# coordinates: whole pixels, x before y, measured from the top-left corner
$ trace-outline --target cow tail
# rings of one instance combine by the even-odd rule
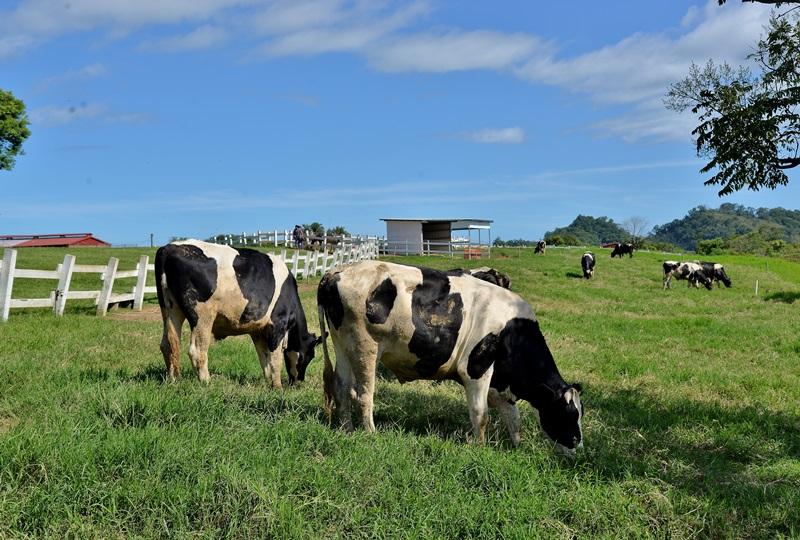
[[[166,257],[165,247],[161,246],[156,252],[154,265],[155,273],[156,289],[158,301],[163,313],[163,311],[166,306],[166,301],[165,296],[167,291],[162,290],[162,283],[165,283],[164,277],[164,264]]]
[[[327,345],[326,315],[323,305],[318,305],[319,320],[322,343],[324,363],[323,382],[325,397],[324,409],[329,425],[332,421],[332,413],[335,389],[335,375],[333,365],[331,361]]]

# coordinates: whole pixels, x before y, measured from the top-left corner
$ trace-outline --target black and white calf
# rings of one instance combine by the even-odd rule
[[[729,277],[728,277],[722,264],[710,262],[699,262],[704,272],[713,282],[717,282],[717,286],[721,282],[728,288],[732,286],[732,283]]]
[[[709,290],[712,290],[712,281],[706,274],[700,264],[689,262],[665,261],[662,266],[664,274],[663,283],[663,288],[666,289],[670,288],[670,281],[673,276],[679,280],[687,280],[687,286],[694,286],[698,288],[701,284]]]
[[[547,245],[545,240],[539,240],[535,248],[535,254],[540,254],[544,255],[546,250]]]
[[[631,243],[617,243],[613,249],[611,256],[612,258],[617,256],[621,259],[623,255],[627,254],[632,258],[634,250],[634,245]]]
[[[583,275],[586,279],[593,277],[593,275],[595,264],[595,255],[591,252],[585,252],[581,259],[581,264]]]
[[[180,343],[181,330],[184,320],[188,320],[191,331],[189,355],[200,381],[210,380],[207,364],[207,352],[213,338],[218,340],[233,335],[249,334],[253,340],[265,377],[275,387],[281,388],[280,370],[281,360],[285,362],[291,385],[296,380],[304,380],[306,368],[314,355],[314,346],[320,342],[315,335],[308,332],[305,314],[298,294],[296,281],[281,259],[251,249],[240,249],[194,240],[172,242],[158,249],[155,261],[156,285],[164,325],[161,346],[169,379],[179,377]]]
[[[355,399],[365,429],[373,432],[373,397],[377,361],[381,362],[403,382],[421,379],[434,380],[455,380],[465,387],[475,440],[484,441],[489,406],[497,408],[506,422],[513,445],[520,443],[520,420],[516,401],[522,398],[538,409],[542,428],[561,451],[571,454],[582,445],[580,384],[567,384],[560,375],[531,307],[517,295],[505,289],[465,275],[453,275],[435,270],[375,261],[365,261],[324,276],[317,290],[323,336],[327,322],[336,354],[335,371],[323,340],[326,408],[329,414],[334,403],[345,428],[352,429],[351,400]]]
[[[511,281],[508,275],[493,268],[489,267],[480,267],[473,269],[454,269],[446,271],[448,275],[470,275],[478,279],[488,282],[506,289],[511,289]]]

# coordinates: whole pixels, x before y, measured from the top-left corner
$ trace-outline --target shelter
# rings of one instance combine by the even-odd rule
[[[0,235],[0,247],[7,248],[36,247],[70,247],[77,246],[108,247],[112,244],[94,237],[92,233],[56,233],[52,234],[26,235]]]
[[[386,224],[386,252],[396,254],[425,254],[438,253],[442,254],[451,253],[454,249],[475,248],[486,247],[491,253],[491,224],[494,220],[465,218],[444,219],[434,218],[381,218]],[[454,232],[466,233],[466,237],[457,239],[452,238]]]

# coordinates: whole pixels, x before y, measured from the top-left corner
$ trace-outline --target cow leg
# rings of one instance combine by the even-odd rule
[[[334,399],[336,403],[337,412],[341,426],[348,431],[353,431],[351,400],[355,398],[354,383],[354,378],[350,362],[346,353],[343,349],[334,342],[336,358],[335,372],[334,376],[335,380],[335,384]]]
[[[519,410],[515,403],[510,402],[496,390],[490,387],[488,395],[488,406],[498,409],[508,430],[511,441],[513,446],[518,446],[521,440],[520,431],[521,423]]]
[[[467,398],[473,430],[474,439],[476,443],[481,444],[485,443],[485,433],[489,418],[488,411],[488,402],[487,398],[491,376],[493,370],[489,369],[480,379],[475,380],[468,377],[463,381]]]
[[[361,361],[358,366],[359,369],[354,373],[355,377],[355,389],[356,399],[359,405],[362,419],[362,425],[365,431],[370,432],[374,432],[375,428],[373,416],[374,401],[373,401],[376,378],[377,350],[364,352]]]
[[[208,349],[211,343],[211,325],[200,320],[196,326],[191,330],[190,344],[188,353],[198,377],[201,382],[210,382],[210,377],[207,364],[208,359],[207,355]]]
[[[281,363],[283,355],[283,346],[278,346],[274,351],[270,351],[266,337],[260,334],[253,334],[251,337],[256,349],[265,379],[270,383],[273,388],[282,389],[281,378]]]
[[[175,309],[171,309],[168,313],[163,314],[163,333],[160,347],[166,366],[166,374],[165,376],[167,380],[174,380],[180,376],[180,353],[181,331],[185,318],[179,310]]]

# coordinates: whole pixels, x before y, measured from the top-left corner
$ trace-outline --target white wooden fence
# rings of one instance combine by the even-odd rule
[[[133,309],[141,310],[145,294],[156,294],[155,286],[146,286],[148,272],[154,271],[154,265],[149,263],[149,257],[143,254],[134,268],[130,270],[118,270],[119,260],[112,256],[106,265],[80,265],[75,263],[75,256],[67,254],[55,270],[24,269],[16,267],[17,250],[5,248],[3,259],[0,265],[0,321],[8,321],[10,308],[51,308],[57,316],[63,315],[67,300],[84,299],[94,300],[97,307],[97,315],[104,317],[110,306],[123,302],[132,302]],[[301,254],[299,250],[287,255],[287,249],[274,254],[284,260],[295,278],[302,279],[324,274],[327,270],[378,256],[378,244],[373,241],[355,245],[343,246],[332,253],[306,251]],[[56,281],[57,285],[47,298],[13,298],[12,293],[15,279],[44,279]],[[70,288],[72,276],[77,273],[98,274],[102,283],[101,290],[74,290]],[[130,292],[113,293],[115,280],[137,278]]]

